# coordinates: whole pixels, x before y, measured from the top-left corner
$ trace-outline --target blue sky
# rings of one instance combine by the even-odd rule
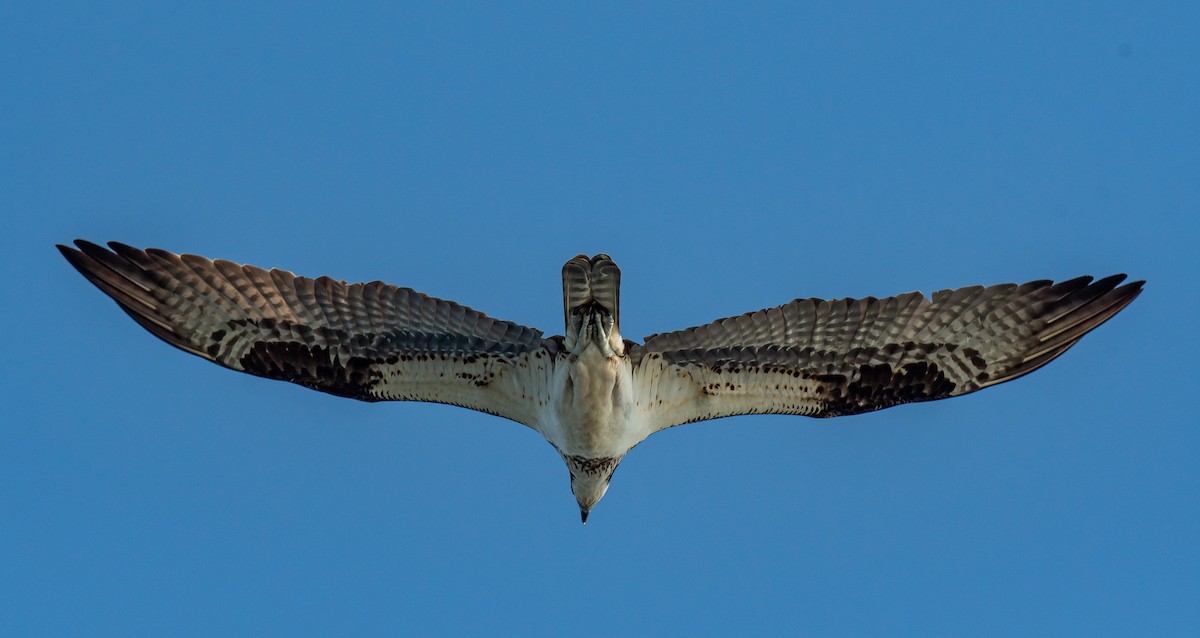
[[[724,4],[463,3],[458,5],[262,3],[25,3],[0,5],[0,204],[9,222],[3,250],[6,348],[0,421],[0,634],[13,635],[675,634],[946,635],[1197,635],[1200,624],[1200,424],[1194,416],[1200,176],[1200,11],[1195,3],[948,3]],[[1044,371],[968,397],[835,420],[753,416],[680,427],[652,437],[630,454],[588,525],[581,528],[561,460],[534,432],[492,417],[438,405],[356,403],[224,370],[159,343],[74,272],[51,246],[79,237],[130,243],[351,280],[380,279],[467,304],[499,317],[561,333],[559,266],[576,253],[610,252],[624,270],[622,329],[631,339],[805,297],[877,296],[974,284],[1127,272],[1150,281],[1142,298]]]

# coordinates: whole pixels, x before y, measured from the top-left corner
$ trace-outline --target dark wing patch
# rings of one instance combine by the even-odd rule
[[[495,413],[502,409],[483,395],[478,382],[463,380],[495,365],[515,365],[524,355],[557,350],[557,342],[542,340],[540,331],[493,318],[458,304],[379,282],[348,284],[324,277],[312,279],[287,273],[154,249],[140,250],[116,243],[109,244],[111,250],[80,240],[76,248],[58,246],[65,257],[88,279],[117,302],[135,320],[168,343],[229,368],[264,377],[288,381],[331,394],[368,401],[401,396],[394,380],[406,378],[406,364],[421,368],[407,371],[420,388],[402,394],[406,399],[450,402]],[[376,391],[386,375],[393,384],[386,398]],[[446,362],[446,372],[431,371],[426,363],[435,359]],[[437,377],[457,379],[461,387],[449,387]]]
[[[256,341],[250,349],[238,362],[243,371],[263,377],[287,381],[334,395],[366,401],[381,400],[370,392],[382,378],[377,359],[373,360],[362,356],[352,356],[342,361],[338,356],[337,352],[329,347],[317,345],[312,346],[294,341]]]
[[[819,402],[824,406],[815,416],[830,417],[855,414],[906,403],[932,400],[953,396],[956,386],[936,364],[926,361],[903,364],[895,369],[890,364],[864,364],[847,374],[820,374],[809,377],[818,383]]]

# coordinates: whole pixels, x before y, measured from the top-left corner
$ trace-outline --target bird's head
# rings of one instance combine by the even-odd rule
[[[580,510],[582,522],[586,524],[589,513],[605,494],[609,487],[614,472],[620,461],[620,457],[594,457],[568,456],[564,455],[564,459],[567,463],[570,473],[571,488]]]

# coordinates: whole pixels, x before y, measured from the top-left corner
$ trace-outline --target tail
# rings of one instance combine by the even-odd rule
[[[619,327],[619,310],[620,270],[612,259],[606,254],[599,254],[589,259],[586,255],[579,255],[573,258],[563,266],[564,318],[568,334],[571,334],[572,316],[582,314],[585,309],[591,306],[599,306],[612,318],[615,327]]]

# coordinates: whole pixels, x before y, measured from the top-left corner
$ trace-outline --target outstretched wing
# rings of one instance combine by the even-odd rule
[[[798,299],[786,305],[720,320],[706,325],[646,338],[638,371],[641,399],[657,429],[689,422],[742,414],[781,413],[825,417],[855,414],[907,403],[957,396],[1017,378],[1048,363],[1136,298],[1144,281],[1118,286],[1126,276],[1116,275],[1096,281],[1087,276],[1056,284],[1046,281],[940,291],[927,298],[916,292],[883,299]]]
[[[347,284],[324,277],[312,279],[280,271],[152,249],[141,250],[113,242],[108,249],[77,239],[78,249],[59,245],[64,257],[143,327],[174,346],[234,370],[299,384],[326,393],[367,401],[406,400],[448,403],[502,416],[534,427],[539,393],[544,393],[557,342],[543,339],[538,330],[495,319],[455,303],[379,282]]]

